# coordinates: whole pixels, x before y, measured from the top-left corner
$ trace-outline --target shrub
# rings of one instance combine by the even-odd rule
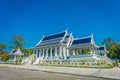
[[[108,63],[107,62],[106,60],[97,60],[97,63],[104,64]]]
[[[115,63],[119,63],[119,60],[115,60]]]
[[[107,64],[107,66],[111,68],[115,67],[115,64]]]
[[[83,65],[85,65],[86,61],[87,60],[82,60]]]

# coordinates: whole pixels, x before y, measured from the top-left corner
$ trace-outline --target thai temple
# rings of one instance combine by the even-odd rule
[[[33,50],[36,55],[36,61],[41,61],[58,60],[72,60],[70,61],[79,60],[92,60],[94,62],[97,60],[105,59],[107,58],[106,53],[107,53],[106,49],[104,45],[103,46],[99,46],[95,44],[94,38],[93,34],[89,36],[80,38],[74,38],[72,34],[73,33],[69,34],[67,30],[62,32],[61,32],[45,36],[43,36],[41,40],[37,43],[33,49]]]

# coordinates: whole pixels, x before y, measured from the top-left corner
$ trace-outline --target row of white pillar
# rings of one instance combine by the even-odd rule
[[[107,54],[105,52],[102,52],[102,51],[98,51],[98,54],[101,55],[102,57],[107,57]],[[101,55],[102,54],[102,55]]]
[[[73,55],[78,55],[78,50],[72,50]]]
[[[47,48],[36,49],[38,48],[34,49],[36,54],[36,58],[40,58],[41,57],[45,59],[51,58],[49,59],[57,58],[66,59],[67,57],[68,55],[69,57],[69,49],[68,49],[64,46],[54,46],[52,47],[47,47],[49,48],[45,47]],[[72,55],[79,55],[79,53],[78,49],[74,49],[73,51],[72,49]],[[96,53],[94,48],[90,48],[90,53],[91,55],[95,55]],[[82,50],[80,50],[80,53],[82,53]]]
[[[78,50],[79,49],[76,49],[72,50],[72,55],[79,55]],[[95,55],[95,51],[94,48],[90,48],[90,53],[91,55]],[[80,53],[82,53],[82,50],[80,50]]]
[[[95,55],[95,49],[94,48],[90,48],[90,51],[91,55]]]
[[[67,53],[69,53],[67,48],[66,50],[66,47],[62,46],[56,47],[58,46],[55,46],[53,47],[46,48],[38,49],[34,49],[36,54],[36,58],[40,58],[41,57],[47,59],[49,57],[51,59],[54,57],[57,58],[59,57],[63,58],[63,56],[65,60],[66,58],[69,54]],[[49,54],[49,52],[50,52],[50,53]],[[51,56],[49,56],[49,55],[50,55]]]

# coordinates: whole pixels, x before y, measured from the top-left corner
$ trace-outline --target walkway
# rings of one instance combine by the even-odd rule
[[[116,79],[120,79],[120,68],[116,68],[104,69],[88,68],[82,68],[68,67],[54,67],[56,66],[52,67],[52,71],[54,72],[63,73],[69,74],[80,75],[89,76],[100,77],[109,78]],[[49,72],[51,70],[50,66],[46,66],[34,65],[29,65],[31,64],[27,65],[18,65],[20,66],[16,65],[7,65],[9,64],[5,65],[5,63],[3,66],[11,67],[20,68],[29,69],[36,70],[45,71]]]

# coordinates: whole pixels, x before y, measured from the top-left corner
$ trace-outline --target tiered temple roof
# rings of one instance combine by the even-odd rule
[[[43,36],[43,37],[38,43],[36,46],[37,47],[43,46],[47,46],[51,45],[49,46],[54,45],[67,44],[69,38],[72,37],[71,42],[70,40],[71,44],[70,42],[70,48],[72,46],[81,45],[85,45],[83,44],[87,45],[86,44],[90,46],[96,44],[94,43],[93,34],[87,37],[80,38],[76,39],[73,39],[72,34],[68,34],[68,32],[67,31],[63,31],[63,32],[52,34],[53,35]]]
[[[70,38],[71,35],[67,33],[69,32],[65,31],[62,31],[64,32],[56,33],[51,35],[45,36],[43,36],[42,40],[35,46],[37,47],[44,46],[55,45],[59,45],[63,43],[63,44],[67,44],[66,40],[69,38]]]

